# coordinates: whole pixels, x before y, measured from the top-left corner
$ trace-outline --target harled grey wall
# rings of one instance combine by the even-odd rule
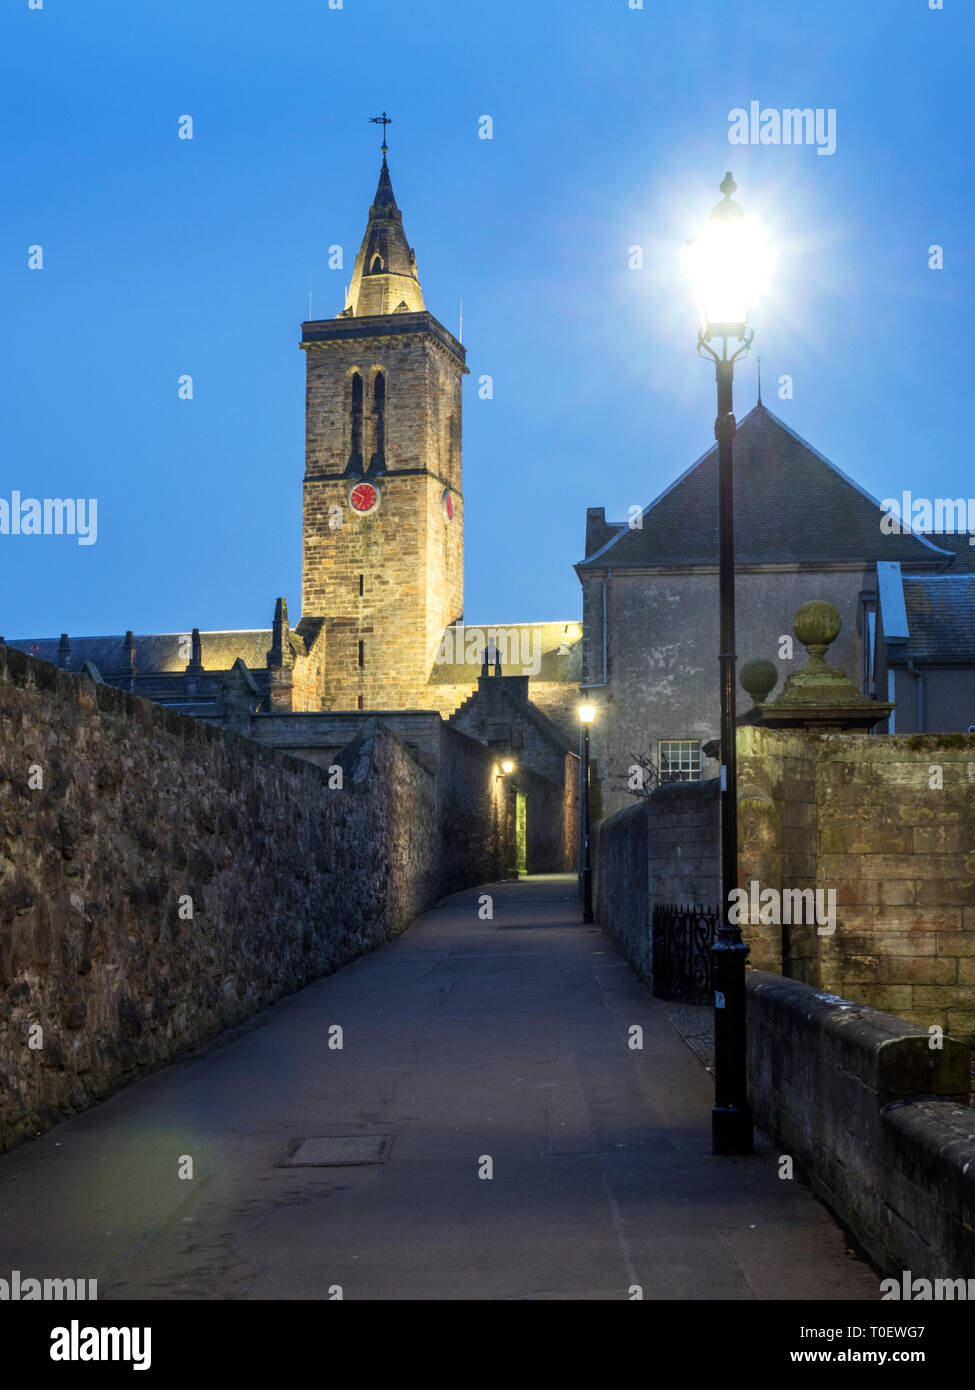
[[[607,590],[608,686],[584,692],[598,710],[592,730],[592,751],[601,800],[600,814],[607,816],[634,802],[619,779],[639,754],[651,750],[656,763],[658,740],[684,738],[708,740],[718,736],[719,690],[718,686],[719,614],[717,573],[663,571],[657,574],[622,571],[610,576]],[[844,627],[826,655],[830,664],[848,673],[859,689],[861,653],[856,626],[860,591],[872,586],[869,571],[858,569],[817,572],[772,570],[739,572],[736,579],[736,647],[739,667],[749,658],[762,657],[775,661],[780,673],[779,692],[786,677],[806,663],[806,652],[793,636],[793,660],[779,658],[780,636],[792,636],[792,614],[811,599],[825,599],[838,607]],[[602,681],[602,611],[601,580],[587,577],[584,596],[586,683]],[[737,695],[739,712],[748,708],[748,697],[739,685]],[[717,775],[717,763],[706,761],[704,777]]]

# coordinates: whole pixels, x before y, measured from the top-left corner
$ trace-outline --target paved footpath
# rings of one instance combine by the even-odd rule
[[[777,1153],[761,1135],[754,1159],[716,1159],[709,1152],[712,1079],[602,931],[581,924],[573,877],[539,877],[457,894],[427,913],[395,942],[284,1000],[223,1039],[130,1086],[106,1102],[0,1158],[0,1276],[97,1278],[102,1299],[323,1299],[338,1284],[346,1299],[506,1299],[625,1300],[638,1284],[645,1299],[877,1299],[878,1278],[849,1252],[841,1230],[805,1187],[778,1177]],[[392,1147],[384,1165],[324,1168],[276,1166],[299,1137],[391,1135]],[[479,920],[481,892],[494,896],[494,920]],[[628,1029],[643,1027],[643,1050],[628,1048]],[[177,1177],[182,1155],[194,1158],[192,1180]],[[328,1048],[329,1028],[343,1028],[343,1050]]]

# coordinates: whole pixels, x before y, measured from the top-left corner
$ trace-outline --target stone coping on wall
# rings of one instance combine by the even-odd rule
[[[773,1136],[886,1275],[898,1277],[904,1269],[926,1279],[975,1277],[975,1110],[969,1106],[970,1050],[963,1042],[921,1030],[917,1025],[796,981],[758,971],[747,972],[749,1090],[757,1124]]]

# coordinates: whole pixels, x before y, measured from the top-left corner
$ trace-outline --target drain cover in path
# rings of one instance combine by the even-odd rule
[[[381,1164],[385,1162],[392,1144],[392,1136],[369,1136],[309,1137],[295,1141],[287,1153],[277,1166],[286,1167],[324,1167]]]

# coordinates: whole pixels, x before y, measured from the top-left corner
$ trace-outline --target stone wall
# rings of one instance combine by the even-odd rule
[[[756,1122],[781,1145],[781,1153],[793,1158],[796,1169],[841,1217],[885,1275],[900,1279],[903,1270],[926,1279],[975,1278],[975,1111],[969,1105],[969,1051],[964,1045],[944,1038],[942,1048],[932,1048],[930,1036],[902,1020],[781,977],[750,970],[747,977],[749,1089]]]
[[[390,732],[372,723],[334,760],[342,768],[342,787],[327,770],[0,646],[0,1150],[38,1132],[386,940],[447,891],[501,876],[510,860],[503,795],[490,751],[449,730],[440,776],[431,775]]]
[[[594,839],[594,915],[644,981],[652,983],[652,916],[654,903],[672,903],[716,907],[720,900],[719,821],[719,796],[717,780],[668,784],[655,788],[651,795],[599,824]]]
[[[424,710],[405,711],[380,709],[375,711],[321,711],[282,715],[271,713],[253,714],[249,722],[250,737],[267,746],[276,748],[327,767],[339,750],[347,744],[370,719],[376,718],[408,747],[420,763],[431,771],[435,770],[440,752],[440,716],[436,712]]]
[[[644,799],[599,824],[593,838],[593,911],[595,920],[601,925],[640,977],[648,984],[652,984],[652,957],[651,934],[652,909],[651,862],[649,846],[650,816],[650,799]]]
[[[578,762],[573,755],[565,755],[563,774],[566,778],[565,787],[520,765],[514,775],[516,782],[527,798],[526,873],[574,872],[577,868],[578,844]]]
[[[739,811],[739,882],[745,890],[775,890],[781,908],[789,891],[835,894],[835,920],[784,922],[785,911],[742,923],[752,968],[776,972],[886,1011],[926,1028],[936,1025],[955,1038],[975,1041],[975,735],[876,736],[852,734],[813,735],[744,727],[738,733]],[[600,918],[641,974],[647,947],[641,938],[627,945],[637,913],[632,903],[620,909],[621,883],[610,892],[601,885],[604,864],[610,877],[626,871],[629,890],[662,901],[720,903],[718,783],[712,782],[661,787],[646,801],[649,883],[624,843],[634,835],[635,819],[626,811],[602,823],[596,847],[595,899]]]
[[[335,711],[291,715],[259,714],[250,717],[251,738],[328,768],[342,746],[373,718],[398,736],[423,766],[438,776],[440,824],[447,827],[451,836],[466,843],[460,863],[469,866],[485,855],[487,865],[504,861],[506,851],[496,839],[505,833],[497,819],[497,807],[477,804],[486,785],[496,783],[500,752],[489,748],[433,711],[390,711],[369,712]],[[577,860],[578,814],[578,760],[573,754],[551,753],[544,765],[553,776],[537,775],[516,752],[519,779],[528,798],[527,831],[527,873],[575,871]],[[486,867],[482,882],[493,876]]]
[[[580,804],[581,788],[581,770],[580,759],[573,754],[566,754],[564,764],[561,815],[562,819],[561,838],[563,871],[577,872],[580,866],[581,850]]]
[[[905,1269],[925,1279],[975,1278],[975,1111],[969,1106],[970,1052],[966,1044],[795,980],[751,969],[747,973],[749,1091],[757,1125],[775,1138],[781,1151],[848,1226],[885,1274],[899,1279]],[[657,886],[665,882],[670,898],[717,870],[717,858],[699,850],[699,868],[684,879],[681,864],[659,873],[653,845],[672,841],[681,824],[675,812],[685,788],[670,788],[621,812],[597,827],[594,887],[595,916],[647,984],[652,984],[651,906]],[[696,807],[689,796],[684,803],[702,833],[716,823],[717,793],[703,785]],[[671,805],[661,814],[653,802]]]
[[[719,852],[719,783],[715,778],[708,781],[666,784],[655,789],[649,799],[650,815],[649,842],[652,900],[656,902],[698,904],[711,908],[718,906],[721,893]]]
[[[781,890],[817,886],[818,804],[816,741],[800,733],[775,732],[746,728],[738,732],[738,761],[740,882],[747,887],[752,881]],[[749,964],[756,969],[774,971],[811,984],[819,984],[819,940],[815,927],[750,922],[742,928],[751,948]]]
[[[836,891],[836,931],[821,934],[815,925],[748,925],[754,966],[778,971],[928,1027],[936,1024],[955,1037],[975,1039],[975,736],[954,734],[877,737],[848,734],[814,736],[745,728],[739,732],[740,880],[778,889],[809,887]]]
[[[451,725],[495,748],[500,756],[512,755],[521,766],[527,766],[553,782],[561,783],[564,775],[567,740],[558,727],[552,725],[530,701],[529,676],[481,676],[476,691],[451,715]]]
[[[454,892],[473,883],[481,883],[500,878],[512,863],[513,831],[507,817],[507,790],[504,779],[499,779],[496,755],[489,749],[443,723],[434,714],[439,726],[437,792],[438,823],[449,833],[450,851],[444,855],[442,871],[444,892]]]

